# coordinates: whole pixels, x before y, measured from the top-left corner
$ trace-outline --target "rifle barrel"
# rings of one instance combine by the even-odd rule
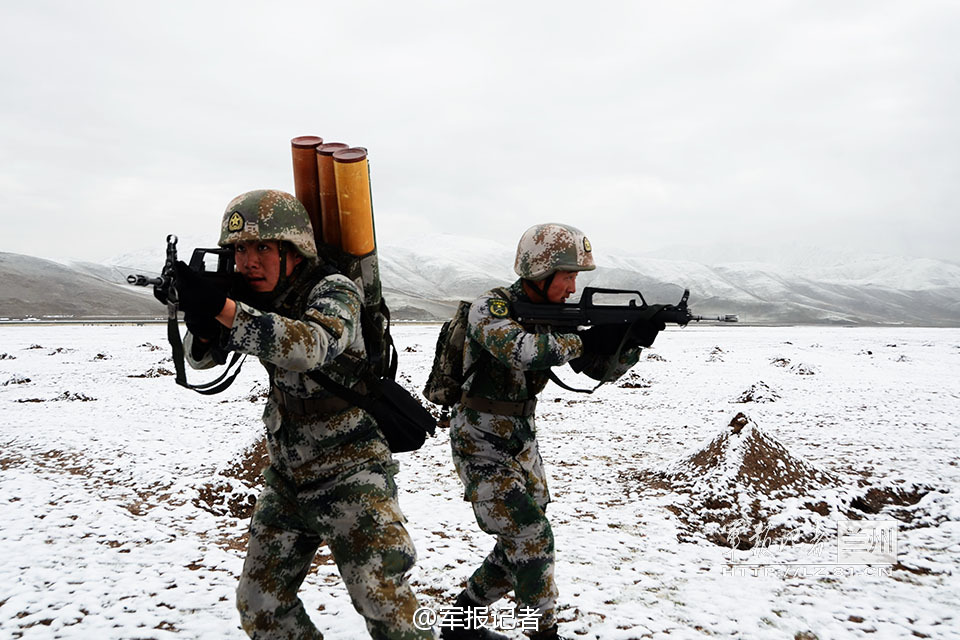
[[[161,278],[147,278],[146,276],[139,274],[129,274],[126,279],[129,284],[137,286],[147,286],[151,285],[156,286],[160,286],[164,283]]]

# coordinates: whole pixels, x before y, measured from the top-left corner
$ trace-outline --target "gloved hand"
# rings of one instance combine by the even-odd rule
[[[191,334],[203,341],[217,341],[223,326],[213,317],[209,316],[199,315],[194,312],[185,312],[184,319],[186,325]]]
[[[156,299],[160,302],[165,305],[168,303],[168,298],[167,296],[168,290],[165,288],[162,289],[155,286],[153,290],[153,294]]]
[[[620,346],[623,341],[624,335],[630,326],[626,325],[600,325],[588,329],[579,331],[578,334],[582,340],[585,352],[596,355],[609,356],[614,354]]]
[[[179,297],[179,309],[185,313],[190,313],[196,317],[204,317],[213,318],[222,310],[226,300],[226,294],[218,288],[204,280],[183,261],[178,261],[175,266],[176,278],[176,287]]]
[[[637,326],[631,333],[629,342],[636,346],[645,347],[651,347],[659,332],[665,330],[665,323],[658,320],[652,320]]]

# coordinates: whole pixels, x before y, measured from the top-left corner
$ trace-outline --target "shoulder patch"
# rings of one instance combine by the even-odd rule
[[[488,308],[492,316],[499,318],[501,318],[509,316],[509,305],[508,301],[501,298],[491,298],[488,302]]]

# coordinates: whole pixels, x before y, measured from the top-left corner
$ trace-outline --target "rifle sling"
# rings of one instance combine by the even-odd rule
[[[623,350],[627,345],[628,338],[632,333],[635,327],[642,321],[638,319],[632,323],[624,333],[617,348],[614,353],[607,357],[607,365],[601,378],[597,385],[590,389],[582,389],[571,387],[558,378],[551,368],[548,374],[550,380],[559,386],[567,390],[579,393],[586,393],[591,394],[606,382],[612,380],[612,374],[618,363]]]
[[[548,371],[548,378],[557,385],[564,389],[575,392],[591,394],[602,385],[604,384],[605,380],[601,380],[596,386],[591,389],[583,389],[571,387],[565,383],[556,375],[552,369]]]
[[[167,326],[168,341],[171,346],[177,384],[191,390],[204,395],[212,395],[221,392],[230,386],[235,380],[240,371],[246,356],[234,351],[228,366],[221,376],[212,381],[197,385],[193,385],[187,382],[185,366],[185,353],[179,331],[179,325],[177,319],[177,308],[175,304],[168,303],[169,310]],[[236,369],[231,373],[231,368],[237,363]]]

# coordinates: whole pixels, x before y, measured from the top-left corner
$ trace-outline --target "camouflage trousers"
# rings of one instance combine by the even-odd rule
[[[547,629],[556,624],[555,605],[558,594],[554,578],[554,540],[551,527],[545,515],[545,508],[537,505],[530,495],[514,488],[503,499],[473,503],[473,510],[480,528],[485,532],[496,536],[496,543],[492,551],[467,581],[467,592],[471,599],[482,604],[491,604],[514,590],[518,615],[524,609],[530,608],[538,618],[538,629]]]
[[[310,568],[320,544],[326,542],[357,611],[364,617],[370,636],[376,640],[416,640],[434,638],[430,631],[418,630],[412,622],[419,605],[405,577],[415,562],[416,552],[403,524],[405,520],[398,506],[392,474],[378,462],[371,462],[351,469],[331,480],[297,488],[270,467],[265,472],[266,485],[259,497],[251,520],[248,550],[237,592],[237,604],[243,628],[253,640],[315,640],[323,637],[310,620],[297,593]]]
[[[509,448],[502,439],[490,437],[489,415],[465,415],[473,412],[454,414],[451,424],[451,442],[454,462],[465,488],[465,498],[471,501],[475,517],[481,530],[496,537],[496,543],[492,551],[467,581],[467,593],[473,601],[486,605],[495,602],[510,592],[514,592],[518,612],[525,608],[533,609],[539,616],[539,629],[546,629],[556,624],[555,605],[558,593],[554,577],[555,557],[553,532],[545,513],[549,498],[536,439]]]

